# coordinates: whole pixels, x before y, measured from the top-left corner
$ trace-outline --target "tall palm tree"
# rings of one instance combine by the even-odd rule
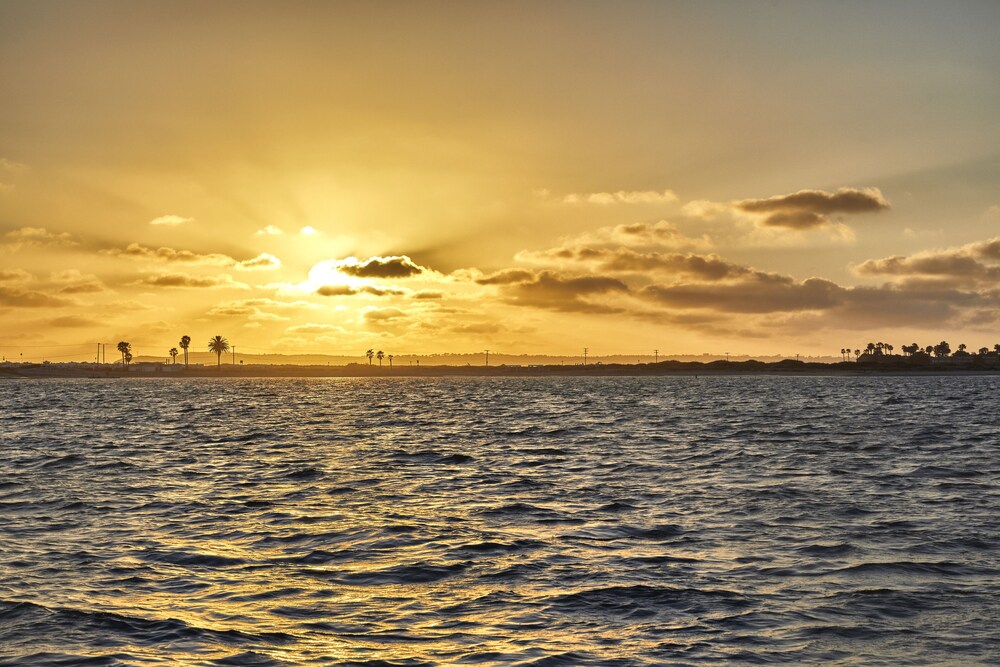
[[[208,344],[208,350],[217,354],[218,364],[219,369],[221,372],[221,355],[230,350],[230,346],[228,340],[221,336],[217,335],[211,339]]]
[[[379,350],[376,355],[377,358],[379,362],[380,368],[382,365],[382,361],[385,355],[384,354],[382,350]]]
[[[131,350],[131,346],[129,342],[121,341],[117,344],[116,349],[121,353],[122,357],[123,367],[127,366],[129,360],[130,360],[131,356],[130,352]],[[127,354],[130,359],[125,359]]]
[[[390,354],[389,354],[387,358],[388,358],[390,367],[391,368],[393,364],[392,365],[394,355]]]
[[[172,357],[173,361],[173,364],[176,365],[176,359],[179,353],[178,349],[175,347],[169,350],[168,354]]]
[[[374,356],[374,352],[372,349],[368,349],[366,353],[366,356],[368,360],[369,365],[372,365],[372,360]]]
[[[180,338],[179,346],[183,349],[184,353],[184,363],[186,369],[188,365],[188,349],[190,345],[191,340],[190,336],[185,335]]]

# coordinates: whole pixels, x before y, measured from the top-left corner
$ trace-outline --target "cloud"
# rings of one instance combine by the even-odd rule
[[[148,223],[154,226],[176,226],[188,223],[194,222],[194,218],[183,217],[176,215],[166,215],[155,218]]]
[[[228,255],[220,253],[202,253],[186,250],[180,250],[168,247],[151,248],[137,243],[131,243],[123,249],[117,248],[102,250],[102,254],[113,256],[173,263],[206,266],[231,267],[241,270],[269,270],[278,268],[282,265],[280,260],[276,257],[267,253],[262,253],[253,258],[240,261]]]
[[[349,296],[357,294],[357,290],[347,285],[327,285],[319,287],[316,291],[316,294],[323,296]]]
[[[672,191],[668,189],[660,191],[647,190],[643,191],[627,191],[621,190],[613,192],[571,193],[562,198],[562,203],[573,204],[595,204],[600,205],[623,204],[654,204],[671,203],[677,201],[677,195]]]
[[[224,288],[249,289],[248,285],[234,281],[231,276],[224,274],[213,276],[198,277],[180,273],[170,273],[147,276],[134,284],[146,286],[168,288]]]
[[[51,319],[46,323],[50,326],[64,328],[79,328],[100,326],[102,322],[78,316],[67,316]]]
[[[765,313],[807,310],[826,310],[843,302],[843,288],[828,280],[813,278],[798,282],[789,277],[769,274],[755,273],[752,279],[732,284],[707,284],[651,285],[640,290],[640,296],[658,304],[674,308],[715,310],[727,313]]]
[[[792,194],[775,196],[764,199],[749,199],[733,202],[732,207],[736,210],[753,215],[761,225],[799,230],[811,229],[827,225],[831,222],[827,216],[834,213],[856,214],[878,212],[889,208],[890,204],[878,188],[842,188],[832,192],[817,190],[802,190]]]
[[[475,280],[476,283],[482,285],[505,285],[528,282],[534,280],[536,274],[532,271],[524,269],[505,269]]]
[[[19,308],[32,308],[63,307],[73,305],[73,302],[62,298],[52,296],[41,292],[23,289],[16,287],[0,285],[0,306]]]
[[[106,289],[103,283],[95,276],[81,273],[79,270],[73,269],[54,272],[50,277],[51,281],[56,284],[59,293],[64,294],[81,294],[102,292]]]
[[[366,321],[371,322],[386,322],[401,319],[407,317],[405,313],[398,309],[394,308],[378,308],[365,311],[363,316]]]
[[[729,212],[731,209],[729,204],[704,200],[693,200],[688,202],[681,207],[681,212],[684,216],[706,220],[713,220],[720,215]]]
[[[282,235],[284,234],[283,230],[274,225],[268,225],[263,228],[257,231],[254,235],[261,236],[268,235],[273,236]]]
[[[22,171],[27,169],[27,165],[4,158],[0,158],[0,170],[14,172]]]
[[[362,262],[353,256],[333,263],[333,268],[343,274],[361,278],[407,278],[423,273],[427,269],[416,264],[406,255],[400,256],[372,257]]]
[[[517,257],[523,261],[531,261],[538,264],[587,265],[593,270],[605,273],[654,273],[696,277],[705,280],[715,281],[739,277],[750,273],[749,269],[726,261],[714,254],[704,255],[688,253],[660,253],[656,252],[642,253],[626,248],[607,248],[574,247],[552,249],[536,253],[519,253]]]
[[[72,246],[77,245],[69,233],[60,233],[52,232],[44,228],[32,227],[22,227],[3,234],[7,247],[16,250],[23,246]]]
[[[305,226],[300,229],[300,235],[307,236],[314,236],[319,234],[318,230],[311,226]]]
[[[420,300],[433,300],[442,299],[444,295],[441,291],[425,290],[420,290],[422,291],[415,292],[412,296],[413,299]]]
[[[602,298],[624,295],[629,292],[628,286],[618,279],[602,276],[564,276],[545,270],[528,281],[500,283],[500,295],[503,300],[514,305],[529,306],[567,312],[606,313],[622,312],[623,308],[619,305],[602,302]]]
[[[20,282],[30,280],[32,276],[27,272],[21,269],[14,269],[10,270],[0,270],[0,282]]]
[[[700,249],[713,247],[713,241],[706,235],[692,237],[685,234],[674,224],[666,220],[660,220],[654,223],[643,222],[605,227],[589,232],[560,239],[563,246],[580,245],[610,245],[640,248],[688,249]]]
[[[347,333],[344,328],[338,326],[326,324],[310,323],[297,325],[286,328],[286,333],[302,335],[320,335],[334,333]]]
[[[103,250],[102,253],[112,256],[119,256],[137,259],[146,259],[171,263],[185,263],[194,265],[233,266],[237,264],[236,260],[228,255],[217,253],[198,253],[186,250],[178,250],[168,247],[162,247],[155,249],[136,243],[132,243],[123,249],[113,249]]]
[[[280,260],[276,257],[267,253],[261,253],[256,257],[251,259],[240,261],[235,264],[235,268],[239,270],[270,270],[279,268],[282,264]]]
[[[966,285],[986,284],[992,286],[1000,279],[1000,236],[990,239],[950,248],[920,252],[910,256],[894,256],[866,261],[852,268],[857,275],[886,277],[892,280],[927,280]]]

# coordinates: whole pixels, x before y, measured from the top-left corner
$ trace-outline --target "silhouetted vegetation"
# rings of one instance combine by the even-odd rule
[[[131,351],[131,344],[125,341],[121,341],[117,344],[116,349],[122,354],[122,361],[123,367],[127,367],[132,358]]]
[[[208,347],[209,351],[217,354],[218,366],[221,371],[221,355],[224,353],[229,351],[230,347],[228,340],[221,336],[218,335],[209,340]]]
[[[191,339],[189,336],[185,335],[180,338],[179,346],[183,349],[184,353],[184,365],[186,369],[188,366],[188,350],[190,345]]]

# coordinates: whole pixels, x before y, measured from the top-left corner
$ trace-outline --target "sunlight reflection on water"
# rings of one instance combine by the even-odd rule
[[[772,660],[853,664],[997,660],[1000,644],[988,629],[998,626],[998,445],[994,378],[666,378],[555,379],[63,380],[7,382],[0,386],[2,469],[0,484],[0,665],[45,664],[104,656],[97,664],[420,664],[709,664]]]

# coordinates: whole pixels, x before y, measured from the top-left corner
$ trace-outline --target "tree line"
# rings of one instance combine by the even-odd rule
[[[963,357],[979,356],[984,358],[991,355],[1000,359],[1000,343],[994,345],[992,349],[984,346],[975,353],[968,352],[968,346],[963,343],[958,345],[957,350],[953,355],[951,345],[946,341],[942,341],[937,344],[923,347],[916,343],[901,346],[902,357],[914,357],[918,355],[926,355],[926,357],[945,358],[950,356]],[[862,357],[879,358],[893,355],[894,346],[881,342],[869,342],[864,349],[841,348],[840,352],[843,360],[850,360],[851,354],[857,361]]]

